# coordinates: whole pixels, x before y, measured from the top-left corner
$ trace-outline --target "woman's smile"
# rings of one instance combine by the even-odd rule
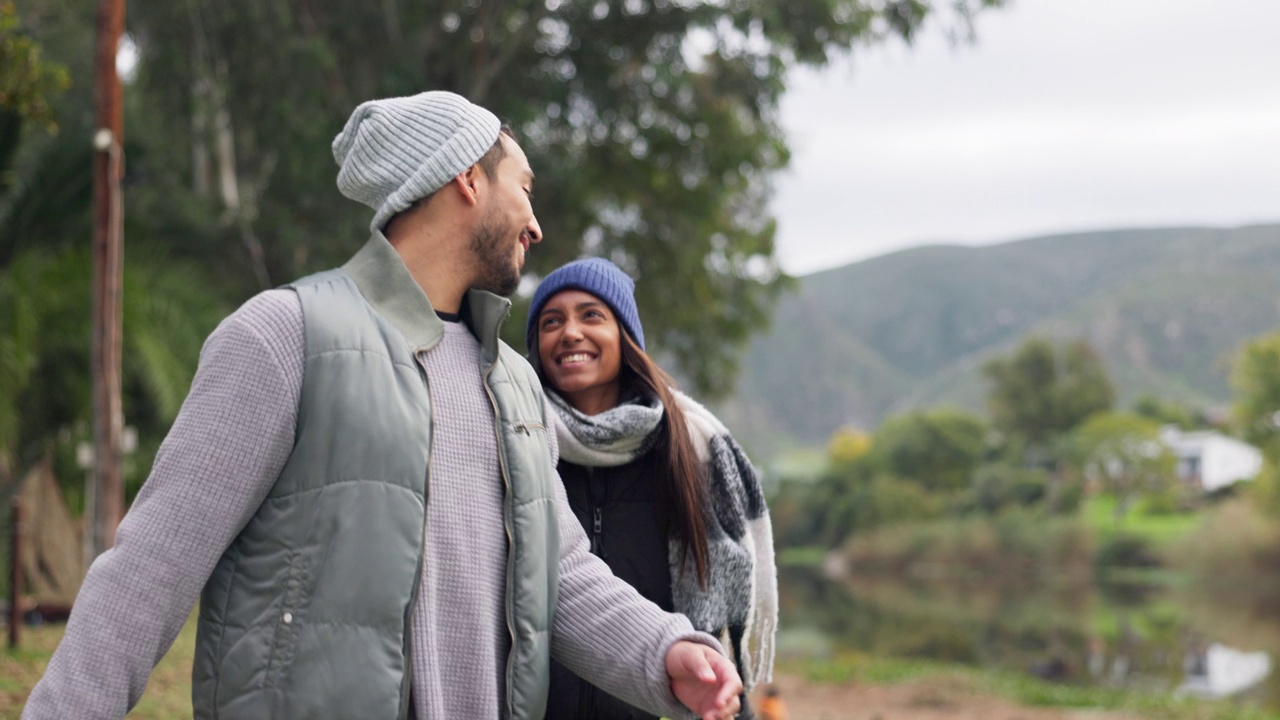
[[[539,360],[550,383],[570,404],[581,412],[594,414],[614,406],[619,393],[619,377],[621,370],[621,329],[611,309],[600,299],[581,290],[567,289],[551,297],[543,307],[537,320]]]

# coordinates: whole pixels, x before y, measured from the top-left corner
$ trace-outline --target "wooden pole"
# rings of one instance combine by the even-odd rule
[[[23,580],[22,575],[22,547],[23,527],[22,506],[20,498],[15,495],[11,503],[11,535],[10,540],[11,560],[9,591],[8,646],[11,650],[19,648],[20,630],[22,619],[21,601]]]
[[[123,515],[124,500],[120,444],[123,428],[121,392],[122,280],[123,262],[121,181],[123,173],[123,124],[122,87],[116,67],[116,57],[124,26],[125,0],[99,0],[97,21],[98,41],[96,61],[96,107],[97,129],[94,136],[94,227],[93,234],[94,288],[92,367],[93,420],[95,456],[96,511],[91,523],[96,556],[114,544],[115,529]]]

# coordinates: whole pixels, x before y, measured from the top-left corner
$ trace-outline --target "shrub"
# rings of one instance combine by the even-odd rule
[[[1161,564],[1159,556],[1143,537],[1128,533],[1118,532],[1109,535],[1103,539],[1094,557],[1095,566],[1100,569],[1139,568],[1159,567]]]

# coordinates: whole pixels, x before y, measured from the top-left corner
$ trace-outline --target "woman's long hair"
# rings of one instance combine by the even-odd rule
[[[709,567],[707,527],[703,511],[707,502],[704,478],[683,412],[673,393],[675,383],[635,342],[620,326],[621,348],[624,382],[629,379],[636,389],[648,391],[657,397],[664,407],[665,422],[659,424],[652,452],[656,453],[660,479],[658,486],[659,504],[667,534],[677,539],[681,550],[680,572],[684,573],[687,560],[692,556],[699,585],[705,588]]]

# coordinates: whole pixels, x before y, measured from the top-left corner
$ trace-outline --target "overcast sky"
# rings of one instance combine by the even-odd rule
[[[791,169],[777,176],[773,210],[779,221],[778,256],[785,270],[799,275],[916,245],[940,242],[981,244],[1068,230],[1188,224],[1225,225],[1280,221],[1280,3],[1273,0],[1012,0],[1009,7],[979,17],[977,44],[952,46],[935,26],[910,49],[899,43],[866,51],[821,73],[797,72],[781,106],[793,153]]]

